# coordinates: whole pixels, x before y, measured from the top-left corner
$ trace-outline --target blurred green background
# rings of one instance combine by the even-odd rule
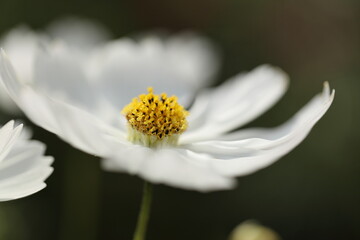
[[[270,63],[281,67],[291,76],[291,82],[289,90],[281,101],[272,109],[249,126],[276,126],[290,117],[315,94],[321,91],[323,82],[328,80],[337,93],[335,100],[329,111],[301,145],[274,165],[249,176],[238,178],[238,186],[235,190],[205,194],[162,186],[155,186],[155,195],[148,235],[148,240],[181,240],[188,239],[225,240],[237,224],[248,219],[255,219],[277,231],[284,239],[293,240],[315,239],[319,240],[360,239],[360,152],[359,148],[360,98],[360,1],[334,0],[172,0],[155,0],[151,1],[131,0],[119,1],[69,0],[57,1],[35,0],[1,0],[0,5],[0,34],[24,22],[35,29],[41,29],[51,21],[63,16],[78,16],[99,21],[109,28],[115,38],[145,30],[164,29],[174,33],[183,30],[196,30],[211,38],[222,49],[223,64],[218,79],[218,83],[243,70],[249,70],[262,63]],[[55,172],[47,181],[48,187],[37,194],[20,200],[0,203],[0,239],[10,240],[75,239],[105,239],[110,240],[131,239],[137,217],[142,188],[142,179],[124,174],[107,173],[100,170],[98,159],[74,149],[53,135],[33,125],[24,118],[25,122],[34,129],[34,137],[48,144],[48,154],[55,156]],[[2,124],[14,117],[3,113],[0,118]]]

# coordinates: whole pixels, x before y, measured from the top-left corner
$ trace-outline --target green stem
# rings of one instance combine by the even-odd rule
[[[139,215],[138,217],[136,229],[134,235],[133,240],[145,240],[147,226],[150,214],[150,211],[152,199],[152,184],[146,181],[144,183],[144,187],[142,201]]]

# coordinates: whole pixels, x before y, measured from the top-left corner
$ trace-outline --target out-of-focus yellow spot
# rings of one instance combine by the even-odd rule
[[[148,87],[148,94],[142,94],[133,99],[131,103],[124,107],[121,113],[124,114],[130,126],[134,129],[146,135],[155,137],[159,140],[183,133],[187,128],[187,122],[186,117],[189,113],[177,102],[177,97],[173,96],[169,97],[164,93],[157,95],[153,93],[153,87]]]
[[[274,231],[273,230],[258,223],[254,221],[246,221],[235,228],[231,234],[229,240],[281,240],[280,236]]]

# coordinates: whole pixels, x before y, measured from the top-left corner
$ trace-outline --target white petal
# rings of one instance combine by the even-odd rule
[[[10,31],[2,38],[0,42],[1,47],[6,49],[9,57],[13,63],[16,70],[18,76],[25,81],[31,81],[33,74],[33,68],[34,60],[36,49],[39,43],[45,40],[45,36],[31,31],[28,27],[24,26],[18,26]],[[8,112],[18,114],[19,110],[16,105],[8,95],[4,88],[0,84],[0,106]]]
[[[46,49],[39,49],[36,56],[34,73],[35,77],[34,82],[37,91],[41,91],[47,95],[51,96],[52,99],[56,99],[82,109],[90,113],[95,115],[100,119],[115,127],[123,129],[123,125],[119,120],[119,113],[121,109],[116,109],[97,88],[98,87],[85,76],[84,62],[85,60],[82,55],[76,54],[65,45],[57,44],[46,47]]]
[[[161,149],[155,150],[148,148],[135,145],[115,154],[113,158],[104,159],[102,165],[105,170],[125,172],[138,175],[150,182],[155,183],[160,183],[185,189],[203,191],[203,192],[215,190],[220,190],[233,188],[235,184],[234,179],[222,176],[211,169],[209,165],[205,163],[201,155],[197,154],[193,154],[189,151],[181,149]]]
[[[38,49],[34,62],[34,83],[38,89],[44,91],[53,98],[59,99],[66,102],[74,104],[87,110],[95,109],[99,96],[92,85],[87,80],[83,70],[82,58],[73,53],[64,45],[52,45],[54,46],[49,46],[45,49]]]
[[[329,85],[325,83],[323,93],[316,96],[292,118],[284,124],[274,129],[252,129],[240,131],[226,135],[214,140],[195,143],[184,146],[189,149],[201,153],[205,153],[213,156],[212,165],[219,173],[228,176],[239,176],[249,174],[271,164],[289,152],[299,144],[308,134],[317,121],[323,116],[330,106],[334,98],[334,91],[330,94]]]
[[[94,47],[99,44],[104,42],[108,40],[110,36],[108,29],[103,25],[98,22],[75,17],[67,17],[56,20],[48,25],[47,30],[48,34],[56,39],[59,39],[65,42],[74,50],[88,50]]]
[[[19,137],[19,141],[27,142],[25,141],[31,139],[33,135],[33,131],[31,129],[27,127],[23,127],[23,128]]]
[[[203,92],[195,102],[194,106],[190,110],[190,115],[188,119],[189,125],[189,129],[182,135],[182,141],[186,142],[202,140],[217,136],[241,126],[253,120],[276,103],[286,90],[288,77],[284,72],[279,69],[267,65],[263,65],[246,74],[240,74],[233,79],[218,87],[213,90]]]
[[[1,168],[0,177],[0,192],[6,192],[2,189],[7,189],[16,188],[21,184],[26,183],[32,181],[40,183],[44,181],[51,173],[53,169],[49,166],[54,160],[50,157],[42,157],[34,158],[37,156],[30,155],[29,158],[26,158],[25,161],[18,163],[13,167],[5,168],[6,169]],[[25,154],[18,156],[18,158],[23,158],[27,157]],[[37,161],[30,162],[30,157],[35,159]]]
[[[19,106],[24,112],[33,122],[49,131],[54,133],[75,147],[81,150],[94,155],[101,156],[107,152],[108,146],[107,133],[108,135],[107,125],[92,115],[82,110],[61,102],[53,101],[45,96],[41,95],[29,88],[25,88],[20,94]],[[119,129],[118,133],[120,138],[123,134]],[[33,108],[35,103],[38,109]]]
[[[0,72],[2,76],[4,84],[12,97],[18,105],[23,111],[33,122],[49,131],[54,133],[75,147],[83,151],[99,156],[103,156],[107,151],[109,144],[109,135],[114,135],[120,139],[123,139],[123,133],[119,130],[114,129],[87,112],[62,102],[53,99],[41,93],[34,90],[30,85],[26,85],[17,80],[13,70],[4,53],[2,51],[0,63]]]
[[[182,103],[186,104],[192,94],[202,86],[213,76],[217,69],[216,58],[209,43],[202,38],[192,35],[180,35],[163,39],[153,36],[142,39],[138,42],[130,39],[121,39],[107,44],[104,48],[100,48],[93,56],[87,68],[89,77],[99,84],[97,89],[104,91],[104,93],[117,108],[121,109],[135,97],[142,93],[146,92],[146,88],[150,86],[154,87],[155,91],[160,93],[165,92],[170,95],[177,95]]]
[[[34,184],[33,182],[27,182],[22,185],[17,187],[18,188],[5,189],[1,189],[5,192],[4,193],[0,193],[0,201],[6,201],[13,200],[24,197],[28,196],[37,192],[45,188],[46,186],[47,185],[43,182]]]
[[[34,59],[37,48],[40,42],[44,41],[46,38],[44,35],[38,34],[31,30],[25,26],[20,26],[13,29],[8,33],[4,37],[1,42],[1,47],[7,51],[8,56],[13,63],[16,71],[19,77],[25,81],[31,81],[33,75]]]
[[[22,125],[20,125],[15,128],[14,127],[14,121],[10,121],[0,129],[0,162],[5,158],[15,143],[22,129]]]
[[[169,39],[164,43],[166,47],[169,57],[173,63],[179,70],[179,72],[187,73],[188,77],[184,81],[198,89],[205,86],[209,86],[210,82],[217,73],[219,66],[219,57],[214,45],[209,40],[194,33],[187,32],[169,37]]]

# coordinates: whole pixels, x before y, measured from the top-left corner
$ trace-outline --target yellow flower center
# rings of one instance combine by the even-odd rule
[[[133,142],[140,143],[145,145],[152,146],[160,140],[170,140],[172,143],[177,140],[178,135],[184,132],[187,127],[187,122],[186,117],[189,113],[177,102],[177,97],[173,96],[169,97],[164,93],[157,95],[153,93],[153,87],[148,87],[148,94],[142,94],[133,99],[131,103],[124,107],[121,114],[125,115],[130,127],[129,132],[129,139]],[[147,138],[144,142],[143,136],[133,135],[137,132],[143,134]]]

